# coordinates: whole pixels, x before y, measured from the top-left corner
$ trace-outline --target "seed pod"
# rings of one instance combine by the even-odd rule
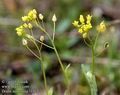
[[[109,43],[107,41],[104,45],[104,48],[109,48]]]

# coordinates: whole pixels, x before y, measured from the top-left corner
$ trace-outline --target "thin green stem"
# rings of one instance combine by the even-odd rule
[[[49,48],[54,49],[54,48],[40,41],[36,39],[34,40],[37,41],[39,43],[40,43],[45,46]]]
[[[48,37],[52,44],[52,45],[60,65],[63,73],[65,77],[65,80],[66,80],[67,86],[69,83],[68,83],[68,79],[66,75],[64,67],[59,55],[53,40],[43,27],[43,29],[41,25],[38,25],[38,26]],[[69,92],[69,89],[68,89],[68,92]],[[69,87],[68,87],[69,88]],[[70,94],[69,94],[70,95]]]
[[[54,48],[55,53],[60,64],[63,74],[64,74],[67,85],[67,87],[68,95],[70,95],[69,88],[69,83],[68,78],[65,71],[64,67],[59,55],[57,50],[53,41],[52,40],[52,44]]]
[[[37,58],[40,59],[38,55],[37,55],[30,49],[28,45],[25,45],[28,50]]]
[[[40,50],[38,46],[35,41],[36,40],[31,39],[31,40],[35,45],[39,53],[40,56]]]
[[[57,50],[53,42],[52,43],[52,44],[54,48],[54,50],[59,62],[62,70],[64,74],[65,72],[65,70],[61,60]]]
[[[92,47],[92,59],[91,70],[93,75],[94,75],[95,67],[95,56],[94,45]]]
[[[54,21],[54,25],[53,34],[53,40],[54,42],[55,34],[55,26],[56,26]]]
[[[91,48],[91,45],[84,39],[85,44],[89,47]]]
[[[95,39],[94,46],[94,50],[96,47],[98,38],[100,33],[98,32]]]
[[[48,95],[48,90],[47,81],[45,73],[44,65],[45,64],[41,63],[43,76],[44,78],[44,84],[46,91],[47,95]],[[41,52],[42,48],[42,43],[40,47],[40,52],[41,62],[44,62],[43,61]]]

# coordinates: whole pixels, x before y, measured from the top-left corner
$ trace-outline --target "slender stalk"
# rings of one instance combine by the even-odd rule
[[[36,42],[34,41],[36,40],[31,39],[31,40],[35,45],[39,53],[39,56],[37,55],[26,45],[27,49],[38,58],[40,62],[43,62],[42,57],[41,51],[42,49],[42,44],[43,46],[42,42],[43,43],[42,41],[41,44],[40,49],[38,46]],[[46,78],[45,71],[43,63],[41,63],[43,76],[44,78],[44,84],[46,91],[47,95],[48,95],[48,91],[47,82]],[[33,34],[32,36],[34,37]],[[32,34],[32,31],[31,32]],[[45,43],[45,45],[46,45],[46,44]]]
[[[36,58],[40,59],[39,56],[34,53],[28,46],[29,45],[25,45],[26,47]]]
[[[94,46],[92,46],[92,59],[91,70],[93,75],[94,75],[95,67],[95,55]]]
[[[57,50],[53,42],[52,43],[52,44],[54,48],[54,50],[59,62],[62,70],[65,75],[65,70],[61,60]]]
[[[43,76],[44,78],[44,84],[46,91],[47,95],[48,95],[48,90],[47,81],[45,73],[44,65],[45,64],[41,63]],[[40,47],[40,52],[41,62],[44,62],[43,61],[41,52],[42,48],[42,43]]]
[[[91,48],[91,45],[84,39],[85,44],[89,47]]]
[[[100,33],[98,32],[95,39],[94,46],[94,50],[96,47],[98,38]]]
[[[48,37],[51,42],[52,45],[58,60],[62,70],[63,74],[64,74],[67,85],[69,84],[68,81],[68,79],[66,75],[64,67],[59,55],[53,40],[48,33],[41,25],[37,24],[37,25]],[[68,89],[68,95],[70,95],[69,89],[69,85],[67,89]],[[54,27],[55,29],[55,26]]]
[[[54,42],[55,34],[55,23],[54,21],[54,25],[53,34],[53,40]]]
[[[36,39],[34,40],[37,41],[39,43],[40,43],[45,46],[49,48],[53,49],[53,47],[46,44]]]
[[[52,44],[54,48],[55,53],[60,64],[63,74],[64,74],[67,85],[67,89],[68,95],[70,95],[69,87],[69,83],[68,78],[65,71],[64,67],[59,55],[57,50],[53,41],[52,40]]]

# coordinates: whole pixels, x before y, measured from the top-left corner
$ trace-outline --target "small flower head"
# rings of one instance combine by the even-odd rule
[[[102,32],[106,31],[106,26],[103,20],[100,24],[100,25],[97,26],[97,28],[98,32]]]
[[[57,18],[55,14],[54,14],[52,18],[52,21],[55,22],[57,21]]]
[[[79,22],[75,20],[72,24],[76,27],[80,26],[78,24]]]
[[[30,11],[29,10],[28,15],[29,21],[34,20],[37,18],[37,11],[34,9]]]
[[[33,27],[31,23],[28,23],[28,28],[30,29],[34,28]]]
[[[16,28],[16,31],[18,32],[16,32],[18,36],[23,36],[21,35],[25,34],[25,32],[23,26],[20,26]]]
[[[22,36],[22,32],[18,31],[16,32],[18,36]]]
[[[85,23],[85,19],[84,19],[83,15],[80,15],[79,21],[80,19],[81,24],[84,24]]]
[[[91,22],[92,16],[88,15],[86,17],[87,21],[86,22],[87,24],[91,24]]]
[[[81,33],[83,33],[83,29],[81,28],[79,28],[78,32]]]
[[[34,9],[31,11],[35,14],[37,14],[37,13],[36,9]]]
[[[24,28],[28,28],[28,27],[27,23],[24,23],[23,26]]]
[[[45,38],[43,37],[45,36],[40,36],[40,41],[43,42]]]
[[[29,20],[28,17],[29,16],[23,16],[22,19],[23,22],[25,22]]]
[[[27,45],[27,40],[23,38],[22,41],[22,43],[23,45]]]
[[[41,20],[43,20],[44,16],[41,14],[39,14],[40,21]]]
[[[83,38],[86,38],[88,35],[88,31],[92,28],[91,19],[92,21],[92,16],[88,15],[87,14],[86,19],[82,16],[84,15],[80,15],[79,21],[75,21],[72,23],[78,30],[78,32],[82,34]],[[79,23],[80,21],[80,25]]]

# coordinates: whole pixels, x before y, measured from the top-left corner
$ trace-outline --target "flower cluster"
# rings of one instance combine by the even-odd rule
[[[34,9],[30,11],[29,11],[27,16],[23,16],[22,19],[22,21],[27,22],[35,20],[37,17],[37,13],[35,9]]]
[[[34,28],[33,27],[31,23],[25,23],[16,28],[17,34],[19,36],[24,36],[26,34],[25,30],[26,28],[30,29]]]
[[[43,22],[44,17],[40,12],[37,17],[37,11],[34,9],[33,9],[31,10],[27,13],[28,14],[24,16],[23,15],[22,20],[24,23],[16,28],[16,32],[18,36],[22,37],[22,41],[23,45],[26,45],[27,43],[27,39],[34,40],[35,38],[33,36],[32,31],[33,25],[30,23],[35,22],[36,25],[37,23],[38,28],[40,28],[43,32],[43,27],[40,25],[38,24],[40,24],[39,21],[40,20],[42,20]],[[52,18],[52,22],[54,23],[55,26],[55,22],[57,21],[57,18],[55,14],[54,14]],[[45,41],[44,40],[44,36],[41,36],[40,39],[41,42]],[[27,31],[30,31],[31,34],[28,34]]]
[[[100,25],[97,26],[97,30],[100,32],[104,32],[106,30],[106,26],[103,20],[100,24]]]
[[[88,36],[88,32],[91,28],[92,30],[92,23],[91,25],[92,16],[91,15],[87,15],[85,19],[82,14],[81,16],[80,14],[79,21],[75,20],[72,24],[77,28],[78,32],[82,34],[83,38],[89,37]],[[106,26],[103,20],[97,27],[97,31],[100,32],[104,32],[106,30]],[[79,25],[79,23],[80,23],[80,24]]]
[[[79,20],[80,21],[74,21],[73,24],[78,30],[78,32],[80,32],[82,34],[83,38],[86,38],[88,34],[88,32],[92,27],[91,21],[92,17],[93,16],[88,15],[87,14],[86,19],[82,16],[84,15],[80,15]],[[85,20],[86,20],[86,21],[85,22]],[[79,25],[79,23],[80,23],[80,24]]]

